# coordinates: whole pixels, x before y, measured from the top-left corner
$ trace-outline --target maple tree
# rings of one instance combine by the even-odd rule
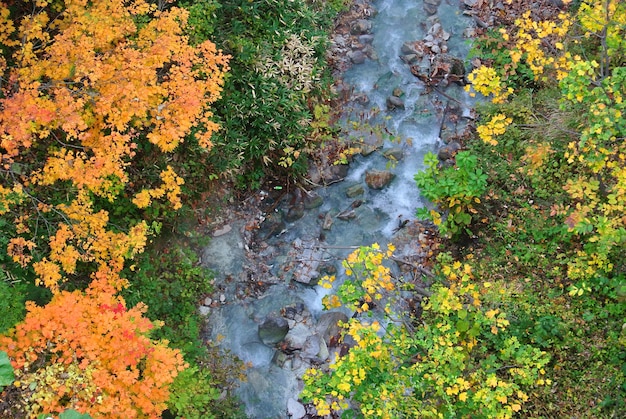
[[[155,324],[144,317],[145,307],[141,303],[128,310],[122,298],[113,294],[113,289],[104,292],[101,287],[87,289],[86,293],[62,291],[56,294],[48,305],[40,306],[28,301],[26,319],[0,339],[0,347],[7,352],[15,369],[16,379],[13,385],[20,389],[29,415],[34,416],[40,413],[59,413],[70,407],[97,417],[159,417],[169,397],[169,386],[177,375],[186,365],[180,352],[167,347],[167,342],[153,342],[148,335]]]
[[[147,223],[140,221],[126,227],[111,228],[109,214],[101,206],[129,196],[138,208],[145,208],[155,200],[167,201],[175,209],[180,208],[180,186],[184,180],[170,167],[162,168],[158,184],[149,187],[144,179],[133,179],[128,169],[137,153],[151,144],[163,153],[170,153],[188,136],[208,150],[212,146],[210,137],[218,127],[212,120],[209,105],[219,97],[228,57],[220,53],[209,40],[191,47],[185,34],[188,12],[176,7],[161,10],[143,0],[65,1],[37,0],[10,7],[0,2],[0,41],[4,53],[0,65],[3,80],[0,104],[0,214],[14,216],[16,231],[7,249],[14,261],[23,266],[32,263],[41,283],[56,291],[61,280],[74,273],[78,262],[91,263],[120,287],[123,283],[110,273],[119,272],[124,260],[141,251],[149,233]],[[42,232],[51,239],[47,243],[41,241]]]
[[[149,235],[159,228],[136,215],[155,205],[167,205],[174,210],[181,208],[181,186],[184,182],[171,165],[163,164],[154,180],[143,175],[134,162],[143,153],[171,155],[183,141],[194,142],[208,151],[212,146],[211,136],[219,127],[212,120],[211,104],[219,97],[228,60],[209,40],[192,46],[187,37],[189,13],[164,1],[159,7],[143,0],[37,0],[0,3],[0,216],[7,227],[3,234],[7,254],[22,271],[15,270],[26,278],[31,268],[37,283],[52,290],[52,301],[40,307],[29,301],[25,319],[0,338],[0,347],[9,354],[18,380],[12,384],[28,407],[28,414],[59,413],[70,407],[97,417],[159,417],[169,399],[169,385],[185,366],[181,352],[167,348],[168,342],[151,340],[148,333],[156,325],[145,317],[142,303],[128,309],[123,298],[117,294],[128,283],[121,273],[127,261],[144,250]],[[73,288],[87,288],[70,292],[65,290],[68,280]]]

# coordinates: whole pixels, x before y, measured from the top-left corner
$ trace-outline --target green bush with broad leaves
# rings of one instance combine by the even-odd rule
[[[423,219],[429,219],[439,226],[441,232],[451,237],[456,237],[463,232],[468,233],[473,217],[477,212],[476,207],[485,191],[487,186],[487,176],[479,166],[477,157],[468,151],[461,151],[455,155],[455,165],[451,167],[441,167],[437,156],[431,152],[427,154],[424,161],[427,168],[415,175],[415,180],[423,196],[436,205],[437,210],[422,208],[418,209],[417,216]]]

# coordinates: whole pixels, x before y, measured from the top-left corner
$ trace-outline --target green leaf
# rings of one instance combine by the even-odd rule
[[[465,320],[458,320],[456,324],[456,330],[461,333],[465,332],[469,330],[469,325],[470,325],[469,321]]]
[[[0,351],[0,387],[8,386],[13,382],[15,378],[13,368],[9,360],[7,353],[3,351]]]
[[[88,414],[82,414],[77,411],[73,409],[68,409],[61,413],[58,417],[58,419],[92,419],[92,417]],[[37,416],[37,419],[47,419],[52,417],[52,415],[50,414],[41,414]]]

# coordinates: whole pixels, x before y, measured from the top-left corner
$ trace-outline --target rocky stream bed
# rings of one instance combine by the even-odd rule
[[[464,90],[469,38],[485,27],[485,2],[465,0],[383,0],[372,2],[356,0],[348,12],[337,21],[328,58],[335,71],[335,89],[342,102],[343,141],[360,150],[349,165],[335,165],[320,158],[321,163],[311,165],[306,182],[280,190],[260,191],[224,211],[212,226],[212,239],[201,255],[201,263],[216,272],[216,292],[205,300],[199,309],[207,318],[207,338],[242,359],[249,367],[238,391],[250,418],[316,418],[314,408],[299,403],[298,395],[302,388],[301,375],[312,366],[327,366],[336,354],[349,349],[339,338],[339,322],[347,320],[352,313],[340,310],[322,311],[321,298],[329,292],[316,284],[325,274],[343,276],[341,261],[357,246],[392,242],[396,246],[394,273],[428,294],[430,260],[440,244],[433,226],[414,220],[415,208],[430,205],[422,199],[412,177],[422,167],[425,153],[435,151],[444,165],[452,163],[473,120],[471,100]],[[413,293],[400,300],[404,310],[419,313],[420,293]]]

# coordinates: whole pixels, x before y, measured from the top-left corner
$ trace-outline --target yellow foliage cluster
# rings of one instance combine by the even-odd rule
[[[515,20],[516,32],[512,35],[514,46],[509,53],[514,64],[518,64],[523,59],[533,72],[536,80],[545,80],[549,78],[544,73],[548,70],[554,69],[558,80],[563,79],[569,70],[572,55],[564,50],[563,42],[573,23],[569,14],[560,12],[554,20],[537,21],[531,18],[531,11],[526,11],[521,18]],[[508,39],[508,34],[504,33]]]
[[[500,113],[493,116],[490,121],[485,124],[477,126],[477,130],[478,134],[482,141],[486,143],[494,146],[498,144],[498,142],[494,137],[504,134],[506,131],[506,127],[512,123],[512,118]]]
[[[468,76],[469,84],[465,86],[465,90],[469,92],[470,96],[474,97],[475,95],[472,89],[486,96],[492,95],[492,102],[497,104],[505,102],[508,96],[513,93],[513,89],[506,86],[501,77],[494,68],[486,66],[480,66],[472,71]]]

